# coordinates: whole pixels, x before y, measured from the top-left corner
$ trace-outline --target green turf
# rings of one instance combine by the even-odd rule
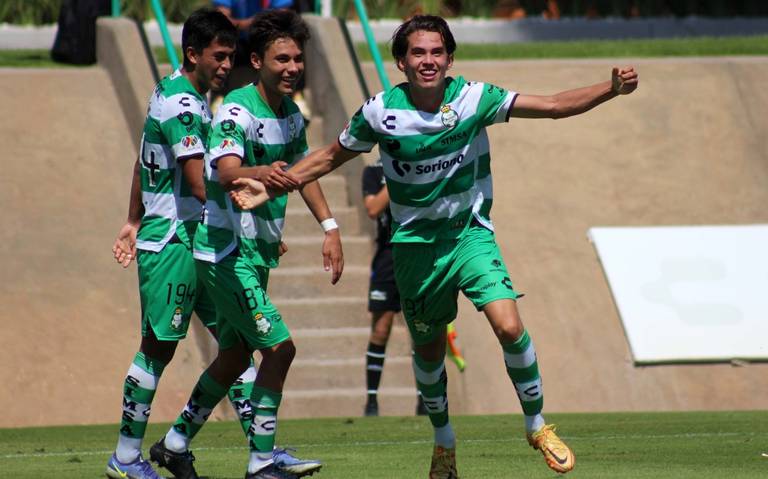
[[[51,59],[49,50],[4,50],[0,49],[0,67],[32,67],[41,68],[64,67],[68,67],[72,65],[57,63]]]
[[[768,477],[768,459],[760,455],[768,450],[768,412],[708,412],[704,413],[550,414],[547,419],[558,424],[561,435],[576,450],[577,468],[567,477],[596,479],[653,478],[720,478],[735,479]],[[338,479],[379,478],[425,478],[431,451],[431,429],[426,418],[405,417],[281,420],[278,436],[279,444],[297,447],[301,456],[322,459],[326,465],[319,477]],[[0,478],[83,478],[100,477],[114,446],[118,428],[112,426],[0,429]],[[453,422],[459,439],[457,455],[461,478],[552,478],[557,476],[546,468],[540,455],[529,448],[523,438],[521,417],[516,415],[454,417]],[[235,423],[217,422],[206,426],[194,442],[198,473],[211,478],[239,478],[243,476],[247,453],[239,426]],[[149,425],[145,448],[165,432],[167,425]]]

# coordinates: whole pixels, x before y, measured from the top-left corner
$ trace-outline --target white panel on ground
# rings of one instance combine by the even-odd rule
[[[671,227],[590,227],[589,234],[603,267],[636,363],[748,360],[768,360],[768,225]]]

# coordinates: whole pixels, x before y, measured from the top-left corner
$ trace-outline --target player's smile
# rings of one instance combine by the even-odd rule
[[[421,89],[441,88],[448,70],[452,64],[453,56],[447,53],[443,38],[439,32],[424,31],[420,30],[409,34],[408,39],[408,49],[405,58],[398,60],[398,66],[405,74],[412,86]]]
[[[304,70],[304,59],[303,52],[299,46],[292,38],[279,38],[270,44],[264,54],[264,58],[260,59],[254,52],[252,56],[252,63],[259,71],[261,81],[260,85],[268,96],[279,96],[292,94]]]

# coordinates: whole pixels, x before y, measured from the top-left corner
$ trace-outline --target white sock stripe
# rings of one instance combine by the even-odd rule
[[[425,407],[430,414],[435,414],[444,412],[448,406],[448,400],[446,396],[441,396],[437,397],[422,397],[423,402]]]
[[[385,353],[380,353],[366,352],[366,356],[373,358],[380,359],[385,359],[386,355]]]
[[[265,436],[274,435],[276,431],[276,416],[263,416],[255,415],[253,418],[252,423],[249,429],[249,435]]]
[[[516,389],[519,397],[521,401],[533,401],[537,400],[542,397],[543,392],[541,378],[538,378],[532,381],[523,383],[513,383]]]
[[[245,372],[238,377],[237,382],[241,384],[246,383],[253,383],[257,376],[257,371],[254,366],[250,366]]]
[[[198,424],[203,424],[207,420],[211,413],[213,409],[211,408],[205,408],[201,406],[193,405],[192,406],[188,403],[185,407],[182,415],[188,420],[193,423]]]
[[[368,389],[367,391],[367,395],[368,394],[376,395],[378,391],[377,389]]]
[[[156,390],[159,379],[159,377],[152,375],[134,363],[132,363],[126,375],[133,378],[135,384],[143,389],[152,390]]]
[[[441,364],[439,368],[434,371],[430,372],[425,371],[420,368],[414,360],[413,365],[414,373],[417,381],[422,384],[430,385],[435,384],[439,381],[444,371],[445,367],[444,363]]]
[[[379,371],[377,372],[383,371],[383,366],[381,365],[368,365],[366,369],[369,371]]]
[[[504,357],[505,363],[508,368],[519,369],[527,368],[536,362],[536,353],[532,341],[524,353],[516,354],[504,352]]]

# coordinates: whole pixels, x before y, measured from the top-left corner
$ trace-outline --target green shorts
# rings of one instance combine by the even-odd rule
[[[266,292],[269,268],[254,266],[248,259],[235,255],[230,255],[216,263],[197,260],[196,265],[198,276],[205,285],[217,311],[217,328],[219,347],[227,350],[240,341],[250,350],[265,349],[283,342],[290,338],[290,333],[279,312],[271,302]]]
[[[455,319],[458,311],[457,300],[460,289],[479,311],[488,303],[502,299],[517,299],[520,295],[515,291],[492,232],[476,223],[470,227],[461,239],[428,243],[396,243],[392,246],[396,280],[401,297],[402,310],[413,340],[416,345],[426,344],[434,340],[444,327]]]
[[[169,243],[159,252],[139,250],[137,257],[140,296],[142,315],[142,336],[146,337],[151,329],[157,339],[163,341],[178,341],[186,337],[192,311],[196,313],[206,327],[216,326],[216,316],[214,306],[203,285],[197,280],[192,253],[188,247],[181,243]]]

